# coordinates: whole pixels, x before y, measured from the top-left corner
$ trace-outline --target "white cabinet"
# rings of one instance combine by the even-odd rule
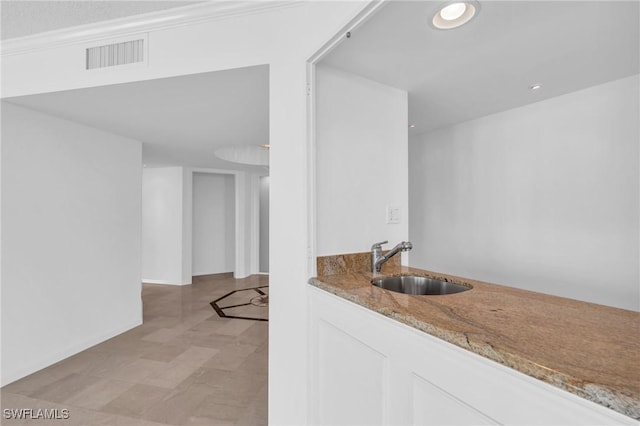
[[[317,403],[318,423],[327,424],[357,424],[368,425],[379,424],[383,422],[386,398],[385,393],[388,371],[388,360],[386,356],[326,322],[319,322],[317,335],[319,347],[333,349],[317,351],[318,372],[321,372],[314,381],[322,391],[318,393]]]
[[[312,286],[309,291],[310,323],[310,393],[309,408],[310,424],[335,425],[370,425],[383,424],[406,425],[486,425],[497,424],[520,425],[570,425],[639,424],[635,420],[552,386],[388,318]]]

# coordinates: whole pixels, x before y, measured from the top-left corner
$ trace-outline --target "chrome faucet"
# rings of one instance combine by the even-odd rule
[[[385,254],[383,254],[382,249],[382,245],[388,243],[388,241],[384,241],[377,243],[373,244],[371,248],[371,256],[372,272],[377,273],[381,272],[382,265],[386,262],[392,257],[398,253],[402,251],[408,251],[412,249],[412,242],[401,242]]]

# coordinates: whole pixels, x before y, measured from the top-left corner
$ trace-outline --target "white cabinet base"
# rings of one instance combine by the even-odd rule
[[[312,287],[309,292],[310,338],[310,424],[329,425],[490,425],[494,424],[517,425],[638,425],[635,420],[523,374],[316,288]]]

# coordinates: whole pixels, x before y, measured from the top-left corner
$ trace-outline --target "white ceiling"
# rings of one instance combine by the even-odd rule
[[[410,134],[420,133],[545,99],[634,74],[639,73],[640,37],[639,32],[640,10],[638,1],[480,1],[480,13],[468,24],[453,30],[436,30],[429,23],[442,1],[391,1],[323,59],[322,64],[342,69],[409,92],[409,123],[417,124]],[[527,88],[536,82],[543,85],[541,90],[533,92]]]
[[[386,84],[408,90],[410,122],[418,126],[409,133],[418,133],[541,100],[639,72],[639,2],[585,1],[482,1],[479,15],[471,23],[455,30],[437,31],[428,24],[440,1],[391,1],[326,57],[322,63],[349,71]],[[212,152],[223,145],[259,145],[269,143],[269,116],[268,69],[267,65],[255,67],[125,84],[13,98],[8,101],[138,140],[143,141],[143,160],[150,166],[173,165],[262,171],[260,167],[239,165],[218,159]],[[113,2],[114,9],[133,10],[123,1],[104,2],[85,0],[95,6]],[[543,83],[543,88],[537,92],[527,90],[532,83]]]
[[[219,159],[213,154],[216,149],[226,145],[260,145],[269,143],[269,110],[268,65],[132,83],[10,98],[6,101],[137,140],[143,142],[143,162],[149,166],[179,165],[195,167],[264,171],[264,167],[240,165]]]
[[[176,0],[172,1],[160,0],[139,0],[135,1],[117,0],[59,0],[55,1],[13,0],[1,0],[0,5],[1,24],[0,38],[5,39],[20,37],[74,26],[87,24],[178,7],[188,6],[202,1]]]

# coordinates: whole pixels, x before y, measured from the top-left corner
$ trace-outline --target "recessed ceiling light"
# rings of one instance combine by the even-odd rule
[[[542,86],[541,84],[535,84],[533,85],[532,85],[528,88],[532,91],[536,91],[539,90]]]
[[[441,9],[439,13],[442,18],[447,21],[451,21],[460,18],[465,12],[467,7],[465,3],[453,3]]]
[[[409,126],[410,128],[414,128],[417,126],[414,124],[410,124]]]
[[[434,27],[438,29],[451,29],[456,28],[468,22],[477,14],[479,7],[478,3],[474,0],[461,2],[448,2],[438,9],[432,20]]]

